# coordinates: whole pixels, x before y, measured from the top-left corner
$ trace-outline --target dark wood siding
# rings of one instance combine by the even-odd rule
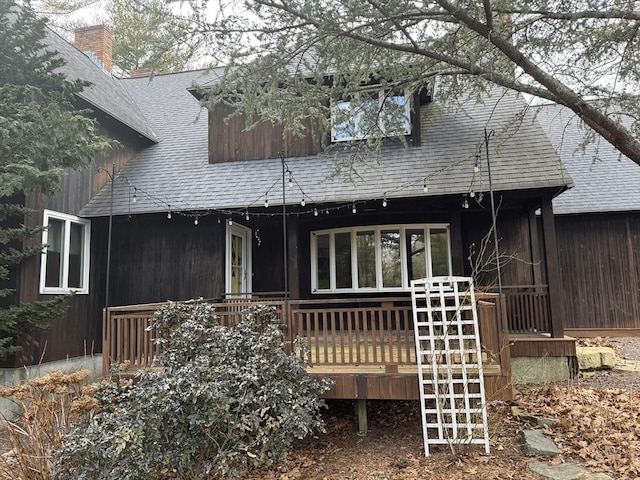
[[[563,290],[565,327],[585,329],[592,328],[640,328],[640,213],[608,213],[570,216],[557,216],[555,220]]]
[[[66,315],[61,318],[52,320],[52,327],[45,332],[35,332],[15,361],[16,366],[36,362],[57,360],[101,351],[101,310],[104,305],[104,265],[106,265],[106,220],[93,220],[91,228],[91,258],[89,288],[89,295],[75,295],[70,301],[70,305]],[[59,192],[49,197],[41,195],[28,195],[23,203],[34,211],[24,222],[30,226],[42,226],[44,209],[76,215],[109,180],[109,176],[97,168],[103,168],[110,171],[114,162],[117,171],[133,158],[140,149],[149,142],[136,136],[126,135],[121,131],[101,127],[100,134],[117,140],[118,144],[111,150],[99,156],[92,165],[81,171],[70,170],[62,180]],[[39,295],[40,257],[30,259],[20,267],[17,299],[21,303],[51,299],[52,295]],[[29,245],[38,245],[42,241],[39,235],[29,241]]]
[[[503,285],[530,285],[534,283],[533,272],[532,249],[527,209],[515,209],[513,210],[501,210],[498,214],[497,227],[502,279]],[[491,229],[491,215],[489,211],[476,212],[465,212],[462,216],[462,227],[464,266],[464,275],[472,275],[474,269],[482,269],[483,273],[478,275],[479,283],[486,286],[492,286],[497,285],[497,274],[495,262],[493,235]]]
[[[224,291],[225,222],[218,223],[216,216],[201,217],[196,227],[192,219],[176,215],[170,220],[164,215],[135,216],[130,219],[119,219],[114,223],[111,273],[112,305],[123,305],[195,298],[218,298]]]
[[[285,157],[304,156],[318,154],[323,148],[323,136],[315,122],[309,119],[304,122],[304,133],[300,136],[289,133],[284,133],[283,125],[266,121],[257,122],[251,129],[247,130],[246,116],[240,115],[229,117],[233,112],[232,107],[222,104],[218,104],[209,113],[209,159],[210,163],[276,158],[283,152]]]

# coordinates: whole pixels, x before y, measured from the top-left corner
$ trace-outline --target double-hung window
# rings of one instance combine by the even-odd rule
[[[332,124],[331,137],[333,142],[339,142],[365,139],[375,134],[387,137],[399,135],[407,135],[411,134],[410,105],[409,96],[404,92],[400,92],[384,89],[377,89],[363,92],[356,98],[335,103],[332,108]]]
[[[40,294],[50,294],[67,293],[73,291],[77,293],[89,293],[89,259],[90,237],[90,221],[71,215],[45,210],[43,224],[46,228],[43,232],[43,244],[45,245],[42,256],[40,282]]]
[[[311,255],[312,289],[313,293],[349,291],[400,291],[408,289],[411,280],[434,276],[451,275],[451,265],[449,227],[445,224],[412,224],[410,225],[394,225],[355,227],[316,231],[311,233]]]

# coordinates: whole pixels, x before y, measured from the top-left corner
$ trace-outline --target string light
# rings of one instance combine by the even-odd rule
[[[167,219],[171,219],[172,217],[171,211],[169,210],[167,214]]]
[[[428,192],[427,179],[428,178],[424,177],[423,182],[423,193],[427,193]]]
[[[355,214],[357,213],[357,211],[355,203],[355,201],[352,205],[352,213]],[[327,211],[328,213],[328,210]]]
[[[385,192],[382,203],[382,207],[387,207],[388,202],[387,201],[386,194]]]
[[[463,209],[467,209],[469,208],[469,204],[467,198],[464,198],[464,199],[461,205]]]
[[[134,192],[132,198],[132,202],[135,204],[137,201],[137,188],[134,187]]]
[[[291,173],[289,173],[289,177],[288,184],[289,188],[292,188],[294,183],[293,184],[293,179],[291,175]]]
[[[265,198],[264,207],[267,208],[269,207],[269,204],[268,197],[265,193]]]
[[[246,210],[245,215],[245,220],[249,221],[248,220],[250,219],[248,210]]]
[[[196,216],[194,221],[194,225],[196,225],[196,227],[199,223],[198,217]]]
[[[304,197],[301,200],[300,204],[303,208],[306,204]]]
[[[475,196],[475,194],[474,190],[472,190],[469,192],[469,196],[472,198],[476,197]]]
[[[314,208],[313,214],[317,217],[318,216],[318,212],[317,208]]]
[[[229,218],[228,221],[228,225],[231,226],[233,225],[233,222],[231,218]]]
[[[473,169],[474,173],[478,173],[480,170],[480,157],[481,156],[477,155],[475,157],[475,163]]]

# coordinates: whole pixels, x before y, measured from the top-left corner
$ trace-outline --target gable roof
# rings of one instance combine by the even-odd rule
[[[88,81],[92,84],[77,95],[92,106],[130,128],[139,134],[154,142],[158,141],[156,135],[149,123],[133,99],[122,85],[120,80],[105,72],[82,52],[51,30],[47,29],[46,43],[54,50],[59,52],[67,63],[59,69],[70,79],[79,79]]]
[[[608,142],[598,135],[582,149],[581,144],[585,139],[586,128],[574,112],[564,107],[554,104],[538,107],[538,118],[574,181],[575,187],[553,199],[554,214],[596,213],[628,211],[640,211],[640,166],[621,154]]]
[[[560,190],[571,184],[571,179],[536,120],[528,112],[521,119],[517,115],[526,105],[519,96],[497,91],[482,104],[468,103],[465,111],[452,112],[436,101],[421,108],[422,146],[388,145],[382,148],[379,163],[373,158],[358,168],[358,175],[352,184],[339,175],[332,178],[336,164],[333,155],[287,158],[286,162],[300,189],[287,190],[287,203],[298,204],[304,191],[306,203],[349,202],[373,199],[423,196],[423,178],[427,178],[429,191],[426,195],[446,195],[489,190],[486,167],[474,176],[475,155],[483,143],[485,126],[496,131],[490,150],[494,190],[520,190],[538,188],[556,188]],[[219,71],[195,71],[122,81],[161,139],[160,143],[148,147],[124,167],[115,187],[114,215],[177,211],[241,209],[262,206],[267,190],[282,180],[281,159],[254,160],[212,164],[208,163],[208,113],[188,91],[195,84],[210,84],[218,75]],[[109,215],[110,188],[105,188],[82,210],[81,215],[89,217]],[[269,202],[282,204],[281,189],[276,186],[268,194]],[[132,187],[137,189],[137,203],[130,202]],[[486,162],[482,148],[482,163]]]

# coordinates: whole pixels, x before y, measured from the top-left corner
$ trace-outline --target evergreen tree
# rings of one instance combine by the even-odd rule
[[[18,269],[25,260],[41,253],[43,247],[36,242],[43,228],[25,227],[25,217],[33,212],[23,206],[26,196],[36,194],[50,195],[57,190],[66,169],[86,167],[108,144],[107,140],[96,135],[96,122],[87,116],[87,112],[76,108],[74,102],[78,93],[87,85],[79,80],[70,81],[57,71],[64,61],[58,53],[47,48],[45,19],[38,19],[28,3],[19,5],[13,0],[0,0],[0,244],[2,248],[0,255],[0,360],[19,350],[18,341],[34,329],[46,328],[51,319],[63,313],[66,307],[66,296],[60,296],[53,300],[20,304],[16,291]]]

